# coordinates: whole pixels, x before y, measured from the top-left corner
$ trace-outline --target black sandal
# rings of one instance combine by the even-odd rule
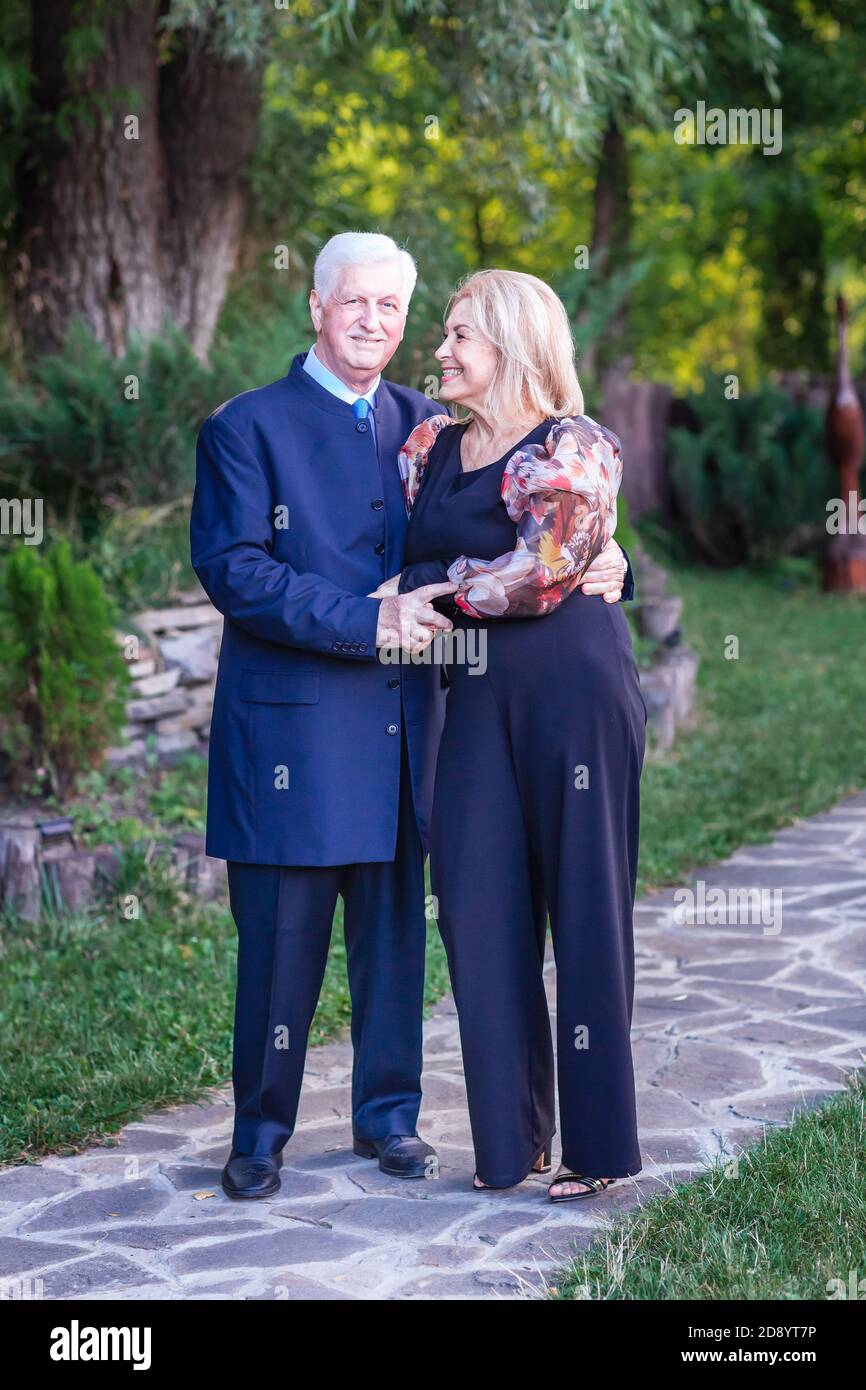
[[[606,1179],[589,1177],[585,1175],[571,1172],[562,1172],[548,1186],[548,1195],[552,1203],[564,1202],[592,1197],[605,1190],[616,1182],[615,1178]],[[591,1190],[557,1196],[551,1196],[551,1188],[569,1182],[579,1182],[587,1186]]]
[[[541,1167],[534,1165],[526,1177],[530,1177],[534,1173],[544,1174],[550,1171],[552,1164],[552,1149],[549,1145],[539,1157],[541,1161]],[[477,1173],[474,1173],[472,1186],[474,1191],[494,1191],[507,1190],[511,1187],[519,1185],[518,1183],[512,1184],[507,1188],[500,1187],[484,1184],[480,1187],[476,1185]]]

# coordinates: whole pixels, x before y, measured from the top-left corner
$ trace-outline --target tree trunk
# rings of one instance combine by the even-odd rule
[[[630,242],[630,211],[627,151],[624,136],[612,119],[605,130],[598,164],[593,197],[594,211],[593,230],[589,261],[590,272],[596,292],[608,286],[613,275],[627,267]],[[603,351],[601,342],[587,342],[581,355],[581,373],[589,377],[598,377],[623,350],[627,321],[626,305],[624,299],[613,311],[605,329]]]
[[[261,69],[227,62],[189,44],[176,60],[161,69],[160,124],[167,179],[168,211],[160,227],[165,290],[171,318],[187,333],[198,356],[206,356],[240,246],[248,192],[242,175],[254,151],[260,102]]]
[[[123,0],[109,7],[94,6],[88,18],[65,0],[34,0],[32,51],[36,135],[30,156],[19,171],[19,218],[15,282],[19,318],[28,348],[36,353],[58,350],[72,322],[80,318],[99,342],[119,356],[133,335],[155,337],[168,319],[186,331],[198,355],[205,356],[238,250],[245,202],[242,174],[255,142],[261,72],[202,52],[194,35],[185,35],[168,62],[158,63],[157,8],[153,0]],[[71,33],[86,23],[99,32],[101,49],[87,65],[72,71],[66,57]]]

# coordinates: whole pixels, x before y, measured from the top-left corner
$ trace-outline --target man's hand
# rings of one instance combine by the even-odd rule
[[[620,600],[624,581],[627,570],[627,564],[623,551],[614,539],[610,539],[588,568],[579,587],[581,593],[589,595],[601,594],[607,603],[614,603]]]
[[[398,595],[399,591],[398,586],[402,571],[398,573],[382,583],[367,597],[380,598],[390,597]]]
[[[437,630],[450,631],[454,627],[449,619],[439,614],[432,605],[432,600],[442,595],[455,592],[459,586],[450,582],[422,586],[410,592],[381,599],[376,639],[377,648],[401,648],[411,653],[423,651],[434,638]]]

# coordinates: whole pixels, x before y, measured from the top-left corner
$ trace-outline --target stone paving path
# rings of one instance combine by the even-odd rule
[[[218,1176],[229,1149],[232,1116],[230,1088],[214,1093],[207,1103],[163,1111],[123,1129],[116,1146],[0,1172],[0,1297],[22,1290],[49,1299],[466,1299],[538,1297],[548,1271],[605,1229],[610,1217],[694,1174],[721,1152],[733,1153],[844,1086],[844,1073],[863,1065],[866,1017],[866,795],[858,795],[688,880],[725,891],[743,889],[782,890],[782,916],[749,925],[742,915],[717,926],[678,922],[676,889],[641,899],[636,912],[637,981],[633,1036],[644,1170],[593,1200],[553,1208],[543,1179],[531,1179],[508,1193],[476,1194],[470,1189],[473,1166],[453,1001],[443,1000],[426,1026],[425,1099],[418,1131],[437,1146],[441,1165],[436,1181],[390,1179],[350,1151],[350,1052],[348,1044],[330,1044],[310,1053],[298,1128],[285,1152],[281,1193],[265,1201],[235,1204],[221,1193]]]

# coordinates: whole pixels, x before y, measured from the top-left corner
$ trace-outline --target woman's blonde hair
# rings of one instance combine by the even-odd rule
[[[557,417],[583,414],[584,402],[577,375],[571,328],[565,307],[551,288],[539,278],[526,273],[496,269],[472,272],[457,284],[446,310],[446,319],[459,300],[470,300],[479,331],[494,345],[498,358],[487,400],[492,413],[499,418],[534,416]]]

